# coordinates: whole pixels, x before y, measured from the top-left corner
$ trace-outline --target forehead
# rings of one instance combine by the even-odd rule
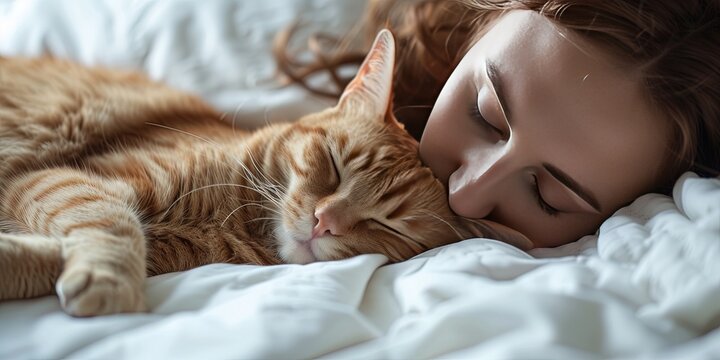
[[[613,202],[644,191],[656,181],[658,172],[666,155],[667,126],[661,115],[656,112],[644,92],[638,72],[624,66],[607,52],[573,32],[565,29],[533,11],[512,11],[502,16],[495,25],[470,51],[468,58],[473,59],[469,65],[473,77],[484,75],[486,60],[496,63],[501,73],[504,96],[511,114],[510,122],[520,151],[525,150],[537,155],[538,160],[552,163]]]

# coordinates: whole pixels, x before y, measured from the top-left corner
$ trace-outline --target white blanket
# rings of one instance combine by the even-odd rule
[[[720,358],[720,179],[701,179],[688,172],[676,184],[672,198],[654,194],[643,196],[607,220],[596,235],[557,249],[537,249],[528,254],[511,246],[489,239],[473,239],[429,251],[403,263],[387,265],[383,255],[365,255],[341,261],[303,265],[258,266],[217,264],[148,279],[146,289],[151,313],[76,319],[63,314],[55,297],[0,303],[0,358],[192,358],[215,359],[297,358],[520,358]],[[0,54],[35,55],[46,51],[88,63],[138,68],[176,86],[195,91],[249,126],[290,117],[328,105],[296,88],[278,88],[273,81],[273,64],[267,45],[274,32],[298,16],[308,20],[309,28],[339,32],[351,25],[365,5],[356,0],[132,1],[89,0],[69,2],[30,0],[0,2]]]

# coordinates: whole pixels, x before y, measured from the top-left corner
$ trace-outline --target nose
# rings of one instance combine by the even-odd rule
[[[483,218],[489,215],[508,193],[510,189],[511,175],[516,171],[512,154],[505,148],[495,148],[493,149],[485,149],[467,155],[463,160],[460,166],[450,176],[448,181],[449,203],[453,211],[459,215],[472,218]]]
[[[335,236],[341,236],[347,233],[352,224],[348,220],[347,216],[343,216],[344,210],[342,210],[338,204],[331,204],[329,205],[324,205],[318,206],[315,210],[314,215],[317,221],[312,231],[312,238],[315,238],[324,235],[328,233]]]

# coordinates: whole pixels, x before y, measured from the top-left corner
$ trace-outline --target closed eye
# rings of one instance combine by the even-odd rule
[[[341,179],[340,172],[337,165],[335,158],[333,155],[332,151],[328,146],[328,152],[336,177],[340,183]]]
[[[409,238],[405,234],[386,224],[382,222],[375,219],[371,219],[371,221],[379,225],[389,231],[404,238]]]
[[[393,233],[402,239],[410,248],[420,252],[425,251],[429,249],[429,247],[421,242],[405,234],[382,222],[375,219],[371,219],[372,222],[379,225],[389,231]]]
[[[534,188],[532,189],[534,197],[535,197],[538,204],[542,210],[542,211],[551,216],[557,216],[560,211],[547,203],[542,196],[539,186],[537,176],[533,175],[532,179],[532,183]]]
[[[489,122],[485,119],[480,110],[477,103],[475,103],[470,107],[469,111],[469,115],[481,126],[486,129],[496,133],[502,137],[505,137],[503,131],[494,126]]]

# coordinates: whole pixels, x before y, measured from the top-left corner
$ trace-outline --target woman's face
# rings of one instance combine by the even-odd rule
[[[459,215],[470,218],[484,218],[510,227],[524,234],[535,247],[552,247],[567,243],[594,232],[602,221],[623,205],[653,188],[660,177],[669,137],[665,123],[644,96],[639,78],[635,74],[612,65],[609,57],[580,37],[560,28],[549,20],[531,11],[512,11],[502,16],[488,32],[469,51],[449,78],[434,106],[420,144],[421,158],[448,187],[450,207]]]

